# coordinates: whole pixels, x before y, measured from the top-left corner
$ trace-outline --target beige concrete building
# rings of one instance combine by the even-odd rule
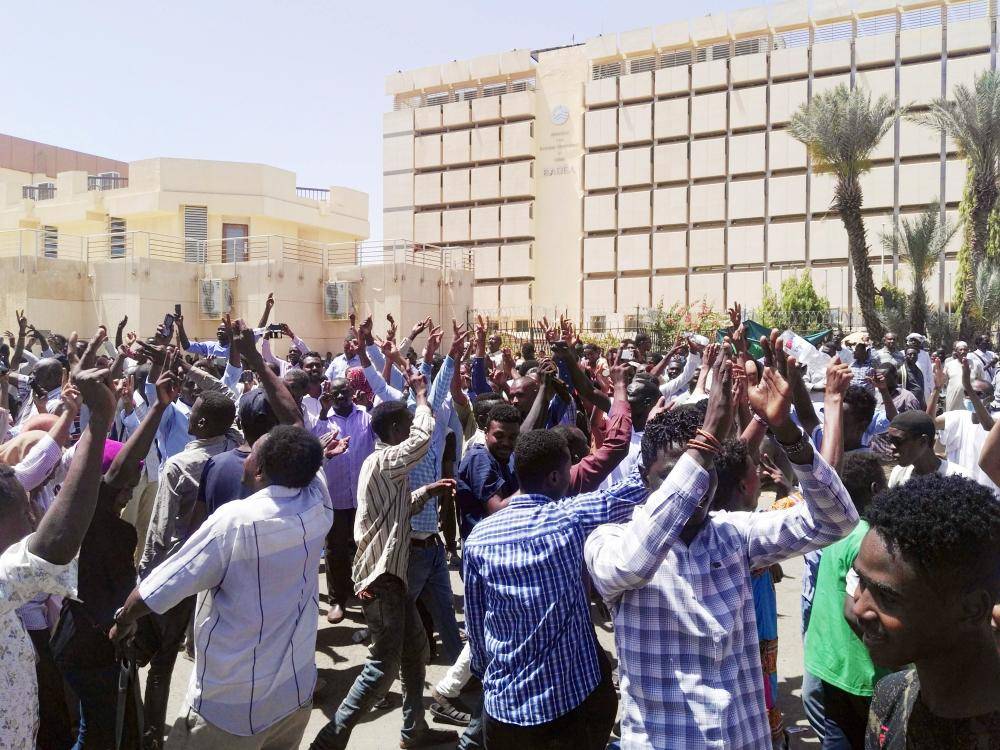
[[[14,326],[14,309],[24,308],[39,329],[65,330],[70,325],[89,332],[100,321],[113,325],[127,313],[130,328],[147,334],[180,302],[189,336],[211,339],[222,313],[231,312],[257,325],[268,292],[275,292],[276,306],[271,322],[286,322],[316,349],[338,351],[346,328],[349,311],[383,317],[389,311],[401,319],[464,314],[471,302],[473,281],[467,252],[429,247],[415,250],[412,243],[368,242],[368,195],[345,187],[302,188],[290,171],[258,164],[159,158],[125,163],[0,136],[0,278],[4,279],[0,305],[0,328]]]
[[[792,113],[812,96],[843,82],[918,109],[996,64],[996,8],[994,0],[944,4],[933,0],[815,0],[790,2],[597,37],[578,45],[534,52],[521,50],[392,74],[385,81],[394,109],[384,115],[384,226],[386,236],[474,249],[477,308],[520,322],[556,309],[567,310],[591,327],[622,325],[637,308],[707,300],[719,309],[737,300],[752,308],[760,301],[765,281],[776,287],[784,276],[807,267],[835,309],[854,309],[846,236],[839,218],[829,210],[834,180],[813,170],[805,150],[785,129]],[[876,282],[910,284],[899,258],[884,254],[877,236],[932,202],[955,221],[966,172],[951,143],[905,119],[878,145],[862,188]],[[934,303],[950,301],[959,237],[930,284]]]

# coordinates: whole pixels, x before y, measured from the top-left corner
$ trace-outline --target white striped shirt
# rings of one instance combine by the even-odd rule
[[[318,567],[326,536],[334,517],[322,469],[307,488],[270,486],[242,500],[234,500],[218,508],[174,555],[161,564],[138,586],[143,600],[154,612],[164,613],[187,597],[201,591],[195,613],[195,663],[185,701],[217,728],[238,736],[252,736],[263,731],[311,701],[316,679],[315,653],[318,612]]]
[[[428,452],[435,421],[428,405],[419,405],[416,410],[408,438],[401,443],[393,446],[377,440],[374,452],[362,464],[358,482],[358,503],[354,532],[354,536],[358,547],[353,566],[353,577],[356,592],[360,592],[381,575],[387,573],[397,576],[405,583],[407,579],[411,514],[417,512],[426,500],[426,494],[419,488],[411,494],[409,472]]]

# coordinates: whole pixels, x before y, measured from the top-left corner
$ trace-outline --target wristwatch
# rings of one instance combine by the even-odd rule
[[[797,439],[791,443],[786,443],[775,438],[775,440],[781,447],[790,461],[796,464],[804,464],[809,463],[808,452],[812,448],[810,440],[803,431],[799,428],[799,434]]]
[[[118,625],[122,624],[121,620],[120,618],[126,607],[122,606],[116,610],[113,616],[113,622]]]

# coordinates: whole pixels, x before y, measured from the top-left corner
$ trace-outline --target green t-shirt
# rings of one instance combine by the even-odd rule
[[[861,543],[870,526],[863,519],[848,536],[824,550],[819,569],[805,646],[805,665],[808,671],[826,682],[854,695],[872,696],[875,683],[891,671],[874,667],[863,641],[855,634],[844,617],[845,578],[859,552]]]

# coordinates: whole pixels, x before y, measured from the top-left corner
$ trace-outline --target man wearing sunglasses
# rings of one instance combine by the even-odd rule
[[[912,410],[897,415],[891,423],[886,436],[892,448],[893,458],[899,463],[893,470],[889,479],[889,487],[894,487],[905,483],[913,476],[936,474],[943,476],[970,476],[964,467],[946,460],[938,458],[934,452],[935,430],[934,420],[925,412]]]

